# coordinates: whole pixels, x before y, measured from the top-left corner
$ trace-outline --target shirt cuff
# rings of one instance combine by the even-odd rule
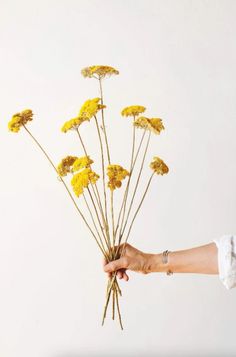
[[[219,277],[222,282],[227,289],[232,289],[230,288],[236,287],[236,235],[232,235],[226,234],[228,235],[224,235],[217,239],[212,240],[216,245],[218,249],[218,263]]]

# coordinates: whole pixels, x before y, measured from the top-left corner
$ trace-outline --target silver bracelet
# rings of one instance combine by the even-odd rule
[[[163,250],[162,257],[162,262],[163,264],[167,264],[168,262],[168,255],[170,252],[169,250],[165,250],[164,252]],[[166,273],[168,275],[172,275],[173,273],[169,268]]]

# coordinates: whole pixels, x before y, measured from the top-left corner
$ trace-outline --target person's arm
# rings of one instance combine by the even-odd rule
[[[154,254],[145,253],[135,248],[129,244],[126,245],[124,253],[121,258],[107,264],[104,261],[104,271],[110,275],[112,272],[117,271],[117,274],[120,279],[128,280],[128,276],[125,270],[129,270],[146,274],[154,272],[166,272],[170,270],[174,273],[190,273],[213,274],[218,274],[218,270],[217,247],[215,243],[210,243],[205,245],[189,249],[170,252],[168,256],[168,264],[162,264],[162,253]]]
[[[189,249],[170,252],[168,258],[168,264],[162,264],[162,253],[154,254],[145,253],[135,248],[128,244],[125,247],[123,256],[119,259],[108,263],[104,260],[104,270],[110,276],[112,272],[117,271],[117,275],[120,279],[129,280],[126,270],[130,270],[146,274],[153,272],[166,272],[169,270],[175,273],[188,273],[211,274],[218,274],[219,278],[227,289],[230,289],[236,286],[236,234],[227,234],[215,239],[211,243],[201,246]]]
[[[163,265],[162,260],[162,254],[154,254],[150,256],[150,262],[151,272],[167,272],[167,270],[171,270],[174,273],[189,273],[212,274],[218,274],[218,263],[217,254],[218,250],[215,243],[210,243],[205,245],[189,249],[170,252],[168,255],[168,263]]]

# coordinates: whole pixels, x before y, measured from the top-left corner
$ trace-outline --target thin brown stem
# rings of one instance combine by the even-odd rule
[[[103,108],[101,109],[102,115],[102,123],[104,135],[105,139],[106,147],[108,162],[109,164],[111,163],[110,156],[108,141],[106,130],[104,116],[104,112]],[[103,102],[103,94],[101,78],[99,78],[100,98],[101,96],[101,105],[105,104]]]
[[[112,305],[112,318],[114,321],[115,317],[115,297],[116,299],[115,294],[115,287],[113,290]]]
[[[100,130],[96,116],[95,117],[95,121],[98,135],[99,139],[100,147],[102,162],[102,169],[103,187],[104,200],[105,210],[105,214],[107,225],[108,225],[107,207],[106,187],[105,184],[105,164],[104,153],[102,140]]]
[[[144,130],[144,131],[139,144],[135,157],[132,168],[130,172],[130,173],[125,190],[125,194],[124,194],[120,210],[119,209],[119,213],[116,227],[115,231],[115,235],[116,235],[118,230],[121,216],[122,210],[123,209],[126,198],[126,196],[128,192],[131,179],[136,162],[142,145],[146,132],[146,130]]]
[[[121,226],[120,235],[120,240],[123,235],[128,221],[131,210],[137,190],[140,180],[140,179],[143,169],[146,156],[150,141],[151,136],[151,132],[149,132],[149,134],[146,146],[143,157],[140,170],[138,176],[136,184],[134,190],[131,200],[127,215],[124,226]]]
[[[92,190],[97,203],[102,217],[104,227],[107,237],[106,241],[108,241],[110,240],[109,235],[109,229],[108,224],[107,217],[106,200],[105,202],[105,206],[106,214],[105,212],[106,217],[105,218],[102,206],[101,199],[97,186],[96,182],[95,185],[95,191],[93,185],[92,186]],[[76,129],[78,136],[84,151],[85,155],[88,156],[88,154],[84,143],[78,129]],[[96,194],[95,192],[96,190]]]
[[[104,307],[102,320],[102,324],[103,326],[106,316],[106,314],[110,298],[112,289],[113,287],[113,285],[116,279],[117,272],[114,272],[112,277],[108,281],[108,287],[106,299]]]
[[[110,259],[109,258],[106,253],[106,247],[105,249],[103,241],[102,237],[101,237],[96,224],[91,210],[85,195],[83,192],[83,197],[87,208],[90,214],[90,216],[92,220],[94,227],[100,240],[101,245],[104,252],[104,257],[105,255],[106,259]],[[101,225],[100,226],[100,222],[98,222],[99,225],[102,233],[105,240],[106,241],[106,239],[105,239],[103,229]]]
[[[135,144],[135,129],[136,129],[134,125],[135,117],[134,115],[133,122],[133,130],[132,147],[131,161],[130,166],[130,172],[131,172],[133,165],[134,156]],[[129,181],[127,185],[128,186],[128,190],[127,188],[125,199],[123,212],[122,217],[121,225],[120,229],[122,229],[124,221],[125,214],[126,210],[126,206],[128,197],[129,189]],[[130,178],[129,176],[129,180],[130,182]]]
[[[117,309],[119,320],[120,326],[123,331],[123,326],[121,316],[119,304],[119,299],[116,287],[114,288],[115,290],[116,303]]]
[[[102,229],[102,227],[99,215],[97,209],[97,208],[92,195],[90,190],[88,186],[87,189],[87,190],[89,194],[92,204],[94,208],[97,219],[101,227]],[[106,242],[108,249],[110,249],[111,243],[110,245],[110,241],[104,234],[104,238]]]
[[[113,249],[115,246],[115,225],[114,210],[114,205],[113,201],[114,199],[113,195],[113,191],[112,189],[110,194],[111,198],[111,207],[112,223],[112,227],[113,243]]]
[[[103,256],[104,254],[104,253],[99,243],[95,234],[92,230],[83,214],[79,208],[72,195],[70,191],[62,177],[60,177],[60,180],[63,184],[76,209],[79,214],[83,220],[89,230],[99,247],[102,252]],[[56,172],[58,174],[57,168],[56,168],[51,159],[38,141],[33,135],[27,128],[24,124],[23,126],[24,128],[31,137],[33,140],[43,153],[47,159],[50,163],[53,168]]]
[[[153,172],[150,177],[148,181],[147,185],[141,200],[138,206],[137,210],[136,210],[132,220],[126,237],[121,255],[121,257],[124,250],[124,247],[128,239],[134,222],[141,207],[148,191],[150,185],[153,177],[155,173],[156,172]]]

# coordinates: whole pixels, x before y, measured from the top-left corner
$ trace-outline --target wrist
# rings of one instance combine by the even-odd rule
[[[170,262],[169,255],[167,263],[163,263],[163,253],[158,253],[156,254],[148,254],[148,269],[150,273],[167,273],[168,270],[172,270],[173,268]]]
[[[166,272],[169,268],[169,264],[163,264],[162,257],[162,253],[158,253],[156,254],[148,254],[148,270],[150,273],[153,272]]]

